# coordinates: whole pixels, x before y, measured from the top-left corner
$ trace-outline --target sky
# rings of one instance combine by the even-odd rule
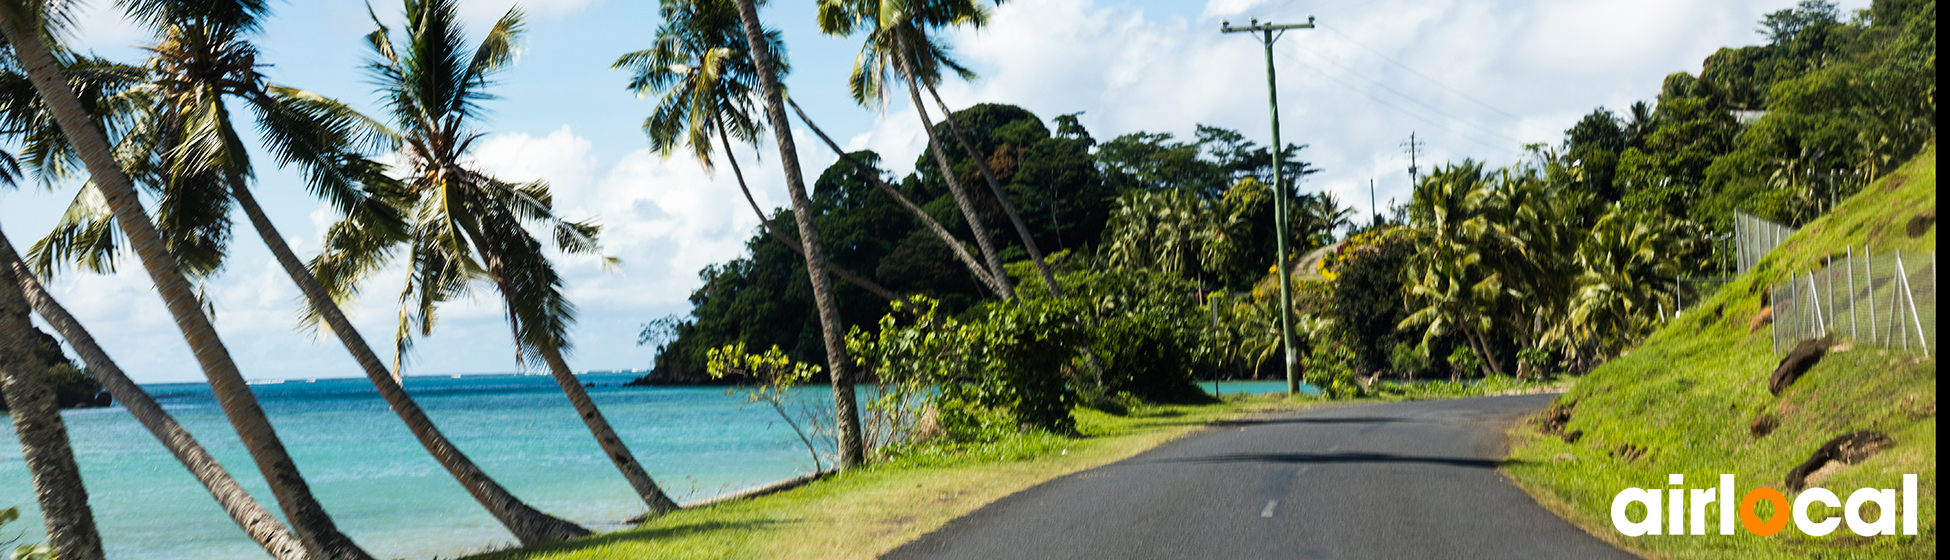
[[[1793,5],[1795,0],[1301,0],[1119,1],[1105,0],[1015,0],[995,8],[987,27],[948,31],[952,51],[981,76],[973,82],[947,81],[941,95],[954,108],[984,102],[1018,104],[1047,120],[1071,112],[1100,140],[1138,131],[1167,132],[1188,140],[1198,123],[1233,129],[1262,144],[1270,142],[1264,49],[1247,34],[1220,34],[1221,21],[1303,22],[1311,15],[1317,28],[1288,31],[1273,47],[1283,141],[1307,145],[1300,157],[1323,170],[1299,185],[1303,192],[1328,192],[1366,217],[1371,194],[1379,207],[1407,198],[1409,161],[1402,145],[1414,132],[1422,168],[1469,158],[1500,166],[1520,160],[1524,143],[1562,143],[1563,131],[1598,106],[1619,110],[1655,96],[1664,75],[1700,71],[1701,61],[1719,47],[1757,44],[1761,15]],[[555,259],[579,312],[569,360],[576,371],[647,369],[655,350],[635,345],[640,324],[688,311],[700,268],[740,257],[757,224],[728,173],[708,174],[690,158],[651,155],[640,125],[655,103],[625,90],[626,74],[608,68],[617,56],[648,47],[659,19],[654,1],[539,0],[522,3],[530,30],[516,66],[500,76],[473,157],[478,166],[508,180],[548,180],[561,217],[600,221],[605,254],[622,260],[612,272],[588,255]],[[297,328],[298,293],[238,211],[230,261],[206,286],[219,332],[247,379],[354,377],[361,372],[336,340]],[[760,17],[782,31],[794,72],[784,81],[794,98],[849,150],[876,149],[894,173],[909,173],[926,140],[903,94],[883,107],[854,105],[844,84],[860,43],[818,33],[812,0],[772,0]],[[49,280],[50,288],[133,379],[147,383],[201,381],[202,374],[132,254],[111,276],[66,269]],[[375,29],[364,3],[339,0],[273,2],[273,15],[256,41],[272,81],[340,99],[371,115],[384,115],[364,65],[368,54],[361,37]],[[443,308],[435,334],[418,342],[407,363],[406,375],[505,373],[521,369],[497,295],[485,286]],[[256,194],[280,232],[303,259],[319,252],[319,236],[338,216],[306,193],[298,176],[259,152]],[[21,251],[49,231],[78,188],[77,184],[0,186],[0,225]],[[92,0],[71,41],[77,49],[136,64],[151,33],[123,18],[110,0]],[[347,312],[376,351],[389,358],[404,270],[396,266],[374,277]],[[787,204],[777,148],[768,142],[735,150],[762,207]],[[461,0],[461,11],[472,41],[515,3],[509,0]],[[793,130],[806,176],[816,177],[836,156],[795,122]],[[401,11],[397,3],[375,2],[373,12],[396,29]],[[1841,1],[1844,14],[1867,6],[1867,0]]]

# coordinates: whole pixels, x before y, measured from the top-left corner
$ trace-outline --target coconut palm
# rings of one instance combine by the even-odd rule
[[[1491,352],[1487,335],[1496,325],[1498,300],[1508,291],[1504,277],[1484,256],[1506,241],[1500,229],[1484,215],[1484,200],[1489,194],[1481,164],[1467,161],[1432,173],[1419,184],[1411,197],[1410,221],[1423,248],[1403,272],[1404,288],[1412,310],[1401,327],[1427,326],[1424,342],[1458,328],[1494,373],[1503,373]]]
[[[301,543],[284,525],[257,501],[183,428],[159,404],[122,372],[81,324],[47,293],[4,236],[0,234],[0,282],[9,282],[9,276],[35,311],[69,343],[86,365],[86,372],[106,389],[114,400],[119,403],[163,444],[209,492],[245,533],[277,560],[300,560],[308,558]]]
[[[821,0],[818,12],[819,24],[823,33],[845,36],[864,30],[867,36],[848,81],[853,98],[858,104],[885,106],[891,79],[904,81],[912,105],[928,137],[930,151],[942,173],[943,179],[965,218],[1005,300],[1015,296],[991,236],[959,178],[939,138],[927,108],[920,95],[920,84],[938,84],[944,68],[966,79],[974,79],[974,73],[954,60],[945,46],[929,33],[932,29],[948,25],[968,24],[979,27],[986,22],[987,11],[971,0],[942,0],[915,2],[882,2],[867,0]],[[1053,278],[1045,281],[1054,287]]]
[[[784,107],[784,91],[779,82],[776,63],[770,45],[764,40],[764,30],[757,14],[756,0],[734,0],[765,103],[766,117],[774,134],[805,256],[827,356],[827,363],[834,388],[834,400],[841,470],[849,470],[864,464],[864,442],[854,390],[852,361],[847,357],[843,335],[844,329],[829,281],[820,271],[825,269],[826,258],[803,177]],[[878,181],[877,173],[864,173]]]
[[[803,110],[788,96],[785,101],[807,127],[844,161],[870,180],[881,192],[887,195],[923,225],[949,248],[979,282],[988,287],[999,297],[1003,296],[1005,287],[997,282],[996,277],[970,254],[960,241],[929,214],[911,201],[881,178],[878,170],[848,153],[810,119]]]
[[[49,542],[60,558],[104,559],[100,535],[96,529],[86,490],[81,477],[42,357],[41,341],[29,319],[29,304],[9,272],[0,269],[0,386],[22,449],[22,457],[31,476],[46,528]]]
[[[688,147],[707,173],[713,168],[713,133],[724,144],[725,156],[743,194],[768,235],[803,257],[804,248],[779,230],[757,205],[733,152],[732,138],[748,143],[756,142],[763,126],[752,117],[756,78],[735,11],[728,3],[669,0],[662,4],[663,23],[659,28],[652,48],[622,55],[611,68],[627,68],[633,73],[628,88],[641,96],[660,95],[658,106],[642,126],[654,151],[667,160],[678,147]],[[848,282],[893,302],[899,296],[829,260],[828,271]],[[783,44],[776,30],[766,32],[766,41],[775,52],[783,52]],[[778,73],[789,74],[789,66],[779,59]]]
[[[49,296],[4,235],[0,233],[0,282],[15,282],[34,311],[51,325],[87,363],[86,373],[103,385],[115,401],[120,403],[184,464],[249,536],[275,558],[285,560],[307,558],[298,539],[249,494],[199,444],[139,387],[123,374],[72,316]],[[33,155],[28,160],[34,170],[59,175],[57,162],[73,153],[63,149],[64,139],[26,77],[10,70],[0,73],[0,130],[23,139],[24,151]],[[67,74],[83,87],[83,104],[100,110],[115,105],[102,97],[123,94],[139,75],[136,69],[105,64],[95,60],[79,59],[67,64]],[[18,180],[14,156],[0,151],[0,180]],[[90,240],[114,239],[105,219]],[[111,243],[107,254],[115,253]]]
[[[309,552],[324,558],[370,558],[338,530],[313,496],[200,305],[192,286],[164,245],[164,241],[142,207],[133,183],[111,154],[109,141],[63,76],[61,66],[47,42],[69,21],[62,2],[52,5],[31,0],[0,0],[0,30],[13,48],[14,55],[90,175],[91,181],[115,216],[115,221],[140,259],[202,367],[219,402]]]
[[[250,187],[253,167],[223,101],[235,100],[253,109],[262,138],[280,165],[298,166],[312,191],[336,206],[345,217],[332,234],[364,236],[381,243],[405,237],[404,221],[391,199],[398,197],[398,186],[358,151],[381,143],[383,127],[333,100],[303,90],[272,84],[258,71],[256,48],[248,40],[268,13],[261,3],[182,3],[157,1],[131,5],[132,14],[153,24],[159,36],[148,62],[149,81],[131,89],[142,118],[123,139],[124,153],[145,154],[134,164],[166,199],[205,201],[191,206],[241,207],[261,239],[304,296],[312,319],[327,325],[428,452],[523,543],[537,543],[589,534],[585,529],[530,508],[487,475],[439,431],[347,319],[330,294],[298,258],[256,202]],[[223,223],[201,228],[229,230],[227,212],[210,217]],[[163,230],[171,231],[176,224],[164,222]]]
[[[562,353],[570,347],[567,334],[576,310],[562,292],[562,280],[543,252],[543,245],[524,228],[531,224],[548,230],[558,250],[571,254],[598,254],[597,225],[564,220],[554,215],[547,183],[513,184],[471,167],[469,151],[480,134],[474,127],[493,76],[511,65],[524,30],[519,9],[508,10],[473,50],[466,47],[453,0],[405,0],[404,42],[394,42],[391,29],[373,18],[378,29],[365,37],[374,54],[369,65],[391,112],[406,171],[402,182],[413,220],[406,234],[410,274],[401,295],[402,306],[395,339],[395,371],[401,371],[413,337],[431,334],[438,305],[466,292],[477,280],[491,283],[502,296],[521,363],[542,360],[607,455],[655,515],[678,507],[639,464],[573,374]],[[384,260],[389,244],[364,242],[349,234],[330,236],[327,251],[314,261],[321,279],[346,297],[358,280]]]
[[[1602,216],[1577,251],[1577,259],[1584,272],[1579,275],[1568,321],[1603,351],[1615,351],[1637,342],[1655,327],[1659,309],[1672,309],[1673,303],[1665,287],[1676,275],[1675,260],[1669,257],[1676,252],[1677,237],[1667,225],[1674,221],[1664,217],[1616,209]]]

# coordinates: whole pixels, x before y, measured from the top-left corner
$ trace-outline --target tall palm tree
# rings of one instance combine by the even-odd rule
[[[812,121],[800,107],[788,96],[785,101],[814,134],[844,161],[870,180],[881,192],[887,195],[919,221],[949,248],[979,282],[988,287],[999,297],[1003,296],[1005,287],[997,283],[995,276],[971,255],[959,240],[929,214],[911,201],[881,178],[878,170],[848,153]]]
[[[474,281],[490,281],[502,297],[522,363],[541,359],[607,455],[655,515],[677,506],[640,465],[577,380],[563,356],[575,309],[562,292],[562,281],[537,240],[524,228],[531,223],[548,229],[558,250],[576,254],[598,254],[597,225],[563,220],[553,214],[549,187],[541,181],[515,185],[469,167],[469,151],[480,134],[473,127],[493,76],[511,65],[524,30],[519,9],[508,10],[473,50],[466,47],[453,0],[405,0],[404,42],[395,44],[390,29],[373,17],[377,29],[365,37],[374,54],[369,66],[392,113],[408,174],[402,180],[413,220],[407,235],[410,273],[401,297],[402,308],[396,338],[395,370],[400,370],[414,335],[427,336],[435,323],[436,305],[464,292]],[[387,243],[363,243],[349,235],[330,238],[331,247],[315,261],[324,279],[344,296],[362,272],[370,272],[385,255]]]
[[[68,20],[67,14],[34,0],[0,0],[0,33],[7,38],[24,73],[29,77],[90,174],[93,186],[99,189],[115,220],[144,265],[206,375],[217,399],[308,550],[318,557],[362,559],[370,556],[338,531],[305,482],[200,305],[191,286],[142,207],[132,183],[112,155],[107,137],[92,119],[63,75],[58,61],[47,42]]]
[[[307,557],[297,538],[240,486],[202,446],[111,361],[82,326],[47,293],[4,235],[0,232],[0,282],[16,282],[27,301],[71,346],[87,365],[86,372],[98,382],[184,464],[249,536],[278,560],[299,560]],[[22,140],[24,151],[33,155],[28,160],[35,170],[56,176],[62,175],[59,164],[53,163],[69,156],[60,132],[26,78],[9,68],[0,77],[0,129]],[[66,68],[71,80],[82,85],[84,104],[105,112],[101,117],[113,117],[112,102],[102,97],[124,94],[128,85],[137,83],[136,74],[126,67],[105,66],[89,60],[75,60]],[[13,155],[0,151],[0,180],[17,180]],[[90,239],[113,239],[106,229],[114,227],[105,220],[99,224],[104,229]],[[111,243],[106,253],[115,253]]]
[[[920,95],[920,84],[937,84],[945,68],[968,80],[975,75],[948,55],[948,49],[929,33],[932,28],[965,23],[979,27],[986,21],[987,12],[971,0],[942,0],[915,2],[882,2],[867,0],[822,0],[819,5],[819,23],[823,33],[846,36],[865,29],[867,36],[848,81],[854,100],[861,105],[885,105],[890,80],[897,77],[904,82],[912,105],[928,137],[930,151],[951,194],[963,214],[1005,300],[1015,295],[993,239],[958,177]]]
[[[537,543],[589,534],[586,529],[540,512],[520,501],[483,471],[440,432],[348,320],[330,294],[292,250],[257,203],[250,188],[253,168],[223,101],[236,100],[253,109],[262,138],[280,165],[297,165],[312,191],[338,207],[348,227],[333,228],[336,235],[362,235],[380,242],[405,238],[404,221],[393,201],[400,194],[397,184],[380,172],[383,166],[362,156],[359,149],[377,146],[385,128],[334,100],[310,92],[273,84],[258,72],[257,51],[248,40],[268,14],[266,5],[247,2],[187,3],[155,1],[130,5],[132,14],[156,27],[158,43],[148,47],[150,81],[132,89],[144,121],[124,140],[150,156],[137,163],[167,199],[204,199],[212,206],[240,206],[261,238],[304,296],[311,318],[324,323],[336,335],[382,396],[429,453],[498,520],[524,543]],[[209,217],[224,222],[213,227],[229,229],[227,212]]]
[[[778,147],[796,222],[805,252],[805,256],[827,356],[827,362],[833,387],[841,470],[849,470],[863,465],[865,460],[864,443],[853,384],[852,362],[847,356],[843,337],[844,327],[828,278],[818,272],[825,269],[826,258],[803,177],[784,107],[784,91],[778,80],[778,68],[757,15],[756,0],[734,0],[764,98],[766,114]],[[878,174],[865,173],[876,180]]]
[[[277,560],[301,560],[307,558],[302,545],[285,526],[258,502],[183,428],[155,401],[119,369],[81,324],[47,293],[4,236],[0,234],[0,281],[16,284],[32,308],[69,343],[86,365],[86,372],[106,389],[114,400],[121,404],[171,452],[209,492],[245,533]]]
[[[764,126],[752,118],[756,77],[735,12],[728,3],[666,0],[661,9],[664,22],[658,29],[653,48],[625,54],[611,66],[633,71],[628,88],[642,96],[661,95],[657,107],[643,125],[652,149],[667,160],[679,146],[688,147],[707,173],[713,169],[713,133],[723,143],[727,160],[744,196],[768,235],[803,257],[805,251],[797,242],[783,234],[757,205],[733,152],[732,138],[749,143],[756,142]],[[891,302],[899,296],[829,260],[826,269],[840,278]],[[776,30],[766,32],[766,41],[775,52],[783,52],[783,44]],[[779,59],[778,73],[789,74],[789,65]]]
[[[1500,230],[1484,216],[1483,208],[1488,192],[1480,163],[1468,162],[1433,172],[1418,185],[1410,201],[1411,224],[1424,248],[1402,272],[1406,295],[1413,311],[1401,323],[1401,327],[1427,326],[1424,342],[1457,327],[1494,373],[1503,373],[1490,348],[1488,335],[1500,317],[1494,306],[1507,289],[1503,274],[1485,262],[1485,254],[1503,241]]]
[[[4,395],[43,516],[49,542],[60,558],[104,559],[101,540],[88,501],[88,494],[81,477],[42,357],[41,341],[29,319],[29,306],[18,285],[7,271],[0,270],[0,393]]]
[[[1043,253],[1031,234],[1017,209],[1007,195],[989,164],[987,154],[982,154],[969,139],[952,112],[941,98],[936,85],[929,83],[924,85],[943,114],[943,120],[970,158],[990,188],[992,194],[1016,230],[1048,292],[1054,297],[1060,298],[1064,297],[1063,291],[1056,281]],[[944,169],[945,174],[953,171]]]

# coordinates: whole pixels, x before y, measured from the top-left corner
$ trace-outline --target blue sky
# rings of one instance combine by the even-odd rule
[[[1441,0],[1209,1],[1017,0],[998,7],[989,28],[953,31],[950,42],[983,79],[944,85],[943,95],[954,107],[987,101],[1019,104],[1045,118],[1083,110],[1082,122],[1100,139],[1142,130],[1188,135],[1200,123],[1237,129],[1264,144],[1267,140],[1264,64],[1257,41],[1217,32],[1220,20],[1319,18],[1320,29],[1290,32],[1276,48],[1284,139],[1312,146],[1301,155],[1324,169],[1301,188],[1331,192],[1366,215],[1370,179],[1382,204],[1407,192],[1406,157],[1397,146],[1414,130],[1430,163],[1473,158],[1501,165],[1516,160],[1521,143],[1561,141],[1561,131],[1598,105],[1618,109],[1653,96],[1666,73],[1699,70],[1700,61],[1718,46],[1756,44],[1755,21],[1793,0],[1578,0]],[[607,226],[605,245],[624,267],[609,274],[587,257],[558,260],[581,312],[571,363],[579,370],[646,368],[653,354],[634,344],[638,324],[686,310],[701,267],[737,257],[756,224],[728,176],[708,177],[690,159],[649,156],[639,125],[653,104],[623,89],[626,77],[607,68],[620,54],[647,47],[658,21],[655,1],[566,0],[523,3],[531,30],[517,66],[502,76],[475,156],[481,166],[512,180],[549,179],[561,213],[570,218],[596,217]],[[219,329],[248,378],[351,376],[359,373],[338,343],[294,330],[297,294],[247,227],[239,227],[228,269],[210,283]],[[773,0],[761,17],[783,31],[795,72],[786,82],[795,97],[846,147],[880,149],[897,172],[907,172],[923,144],[919,126],[903,99],[890,102],[884,113],[853,105],[844,86],[858,43],[817,33],[813,0]],[[367,52],[359,38],[373,29],[364,3],[335,0],[279,2],[258,43],[273,80],[332,96],[378,116],[376,95],[361,66]],[[202,377],[141,272],[132,266],[108,277],[65,271],[50,286],[138,382],[195,381]],[[510,335],[488,290],[481,298],[448,306],[436,335],[418,345],[408,375],[515,371]],[[296,177],[260,156],[258,195],[295,249],[308,258],[333,215],[304,194]],[[0,226],[22,248],[47,232],[75,190],[75,185],[0,191]],[[96,0],[74,39],[79,48],[134,63],[148,34],[118,17],[108,0]],[[381,346],[392,337],[400,271],[380,275],[349,310],[369,341]],[[785,204],[774,146],[736,149],[762,205]],[[512,1],[461,1],[476,38]],[[807,175],[814,176],[835,157],[796,127]],[[399,4],[380,2],[374,8],[385,21],[397,21]],[[1842,2],[1844,11],[1865,7],[1866,0]]]

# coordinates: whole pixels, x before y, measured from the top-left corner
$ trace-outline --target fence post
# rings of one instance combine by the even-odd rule
[[[1832,323],[1838,320],[1835,310],[1834,300],[1835,286],[1833,276],[1834,267],[1833,269],[1832,255],[1825,258],[1825,274],[1827,282],[1827,297],[1824,298],[1828,305],[1828,314],[1830,330],[1834,330]]]
[[[1913,291],[1907,279],[1906,270],[1900,257],[1900,252],[1898,249],[1896,261],[1897,270],[1909,307],[1912,322],[1919,337],[1918,342],[1925,358],[1929,356],[1927,345],[1926,335],[1918,314],[1918,310],[1913,298]],[[1907,341],[1904,348],[1907,349]],[[1905,332],[1905,342],[1907,340]]]
[[[1876,307],[1874,303],[1873,257],[1865,243],[1864,261],[1865,265],[1865,277],[1868,283],[1866,296],[1867,300],[1867,306],[1870,311],[1869,315],[1870,329],[1868,340],[1873,341],[1877,340],[1876,329],[1878,325],[1875,312]]]
[[[1853,264],[1852,245],[1846,247],[1845,263],[1847,267],[1848,285],[1848,300],[1850,304],[1851,318],[1851,337],[1859,340],[1859,315],[1857,312],[1855,303],[1856,297],[1856,293],[1853,275]]]
[[[1815,338],[1817,334],[1823,334],[1827,332],[1827,322],[1822,314],[1819,289],[1814,282],[1814,278],[1811,271],[1807,275],[1806,280],[1810,290],[1809,298],[1814,305],[1810,306],[1813,310],[1812,323],[1813,331],[1809,333],[1808,338]]]

